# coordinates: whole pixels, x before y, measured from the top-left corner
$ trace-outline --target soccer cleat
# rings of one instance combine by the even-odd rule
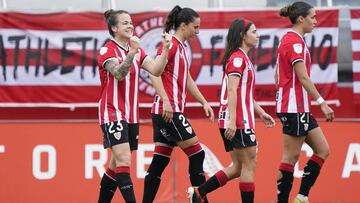
[[[198,189],[198,187],[189,187],[187,191],[188,196],[189,200],[190,203],[203,203],[204,201],[204,200],[200,195]]]
[[[296,197],[292,202],[293,203],[309,203],[309,201],[307,200],[301,201],[303,200],[301,200]]]

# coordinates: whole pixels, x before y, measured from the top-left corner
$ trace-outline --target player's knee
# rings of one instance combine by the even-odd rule
[[[205,153],[201,147],[202,146],[198,143],[196,144],[185,149],[184,148],[184,152],[188,155],[189,161],[189,172],[190,174],[195,173],[199,173],[203,171],[203,164],[205,157]]]
[[[330,150],[327,146],[327,148],[325,148],[319,152],[317,153],[316,154],[316,155],[324,160],[327,159],[330,154]]]
[[[297,154],[293,154],[285,155],[282,161],[283,163],[287,163],[293,165],[295,165],[298,160],[299,160],[300,155],[299,153]]]
[[[230,166],[229,170],[231,178],[235,178],[240,176],[241,174],[242,167],[241,163],[240,163],[237,161],[236,161]]]
[[[130,166],[131,164],[131,154],[116,154],[114,158],[115,158],[115,162],[117,167],[120,166]]]

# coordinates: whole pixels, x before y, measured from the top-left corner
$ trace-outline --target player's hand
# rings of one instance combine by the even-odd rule
[[[171,43],[172,36],[170,34],[166,33],[162,34],[162,41],[164,49],[169,49],[172,42]]]
[[[171,104],[169,100],[168,99],[164,99],[163,102],[163,112],[162,116],[165,122],[168,123],[172,121],[173,117],[173,112]]]
[[[334,111],[328,106],[326,102],[323,102],[320,106],[326,118],[326,121],[329,122],[333,121],[334,117]]]
[[[213,110],[210,105],[206,102],[203,106],[203,108],[207,117],[213,122],[214,122],[214,114]]]
[[[260,114],[260,118],[264,123],[267,128],[274,127],[275,125],[275,121],[269,114],[265,113],[261,115]]]
[[[131,49],[135,51],[137,51],[137,50],[140,46],[140,39],[136,36],[132,36],[130,39]]]
[[[226,139],[231,140],[234,138],[236,131],[236,125],[235,121],[230,121],[225,131],[224,135]]]

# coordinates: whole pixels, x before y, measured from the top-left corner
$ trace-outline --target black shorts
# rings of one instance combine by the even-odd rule
[[[283,133],[289,135],[298,137],[299,136],[307,136],[309,131],[318,127],[318,124],[316,120],[312,115],[310,112],[304,112],[300,113],[276,113],[279,118],[283,126]]]
[[[234,138],[232,140],[228,140],[224,135],[226,129],[221,128],[219,129],[223,140],[226,152],[233,151],[234,148],[244,148],[254,146],[258,145],[257,144],[256,138],[255,134],[254,129],[238,129],[236,130]]]
[[[128,124],[127,122],[123,121],[114,121],[104,124],[102,124],[101,127],[103,134],[103,142],[104,148],[108,148],[118,144],[127,143],[129,143],[131,151],[132,150],[137,150],[138,148],[139,126],[139,124]]]
[[[170,146],[176,146],[176,143],[180,141],[184,141],[192,138],[196,136],[196,135],[192,127],[187,119],[184,115],[184,114],[178,112],[174,112],[173,114],[173,118],[171,122],[167,123],[163,120],[162,115],[158,114],[152,114],[153,132],[153,136],[154,142],[158,142],[166,144]]]

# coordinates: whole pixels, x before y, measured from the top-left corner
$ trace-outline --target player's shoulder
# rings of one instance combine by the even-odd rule
[[[246,57],[245,54],[242,50],[238,49],[232,53],[230,57],[230,58],[234,58],[238,57],[245,58]]]
[[[109,50],[113,49],[115,45],[111,40],[107,40],[109,41],[105,42],[103,46],[99,49],[99,53],[100,55],[104,55],[109,52]]]
[[[244,53],[239,49],[235,51],[234,51],[229,58],[229,60],[227,61],[231,62],[235,60],[246,60],[246,57]]]
[[[301,36],[298,34],[292,31],[288,31],[284,36],[281,43],[284,45],[289,45],[297,43],[303,44],[304,42]]]
[[[176,36],[172,36],[170,49],[174,48],[178,48],[181,43],[182,43]]]

